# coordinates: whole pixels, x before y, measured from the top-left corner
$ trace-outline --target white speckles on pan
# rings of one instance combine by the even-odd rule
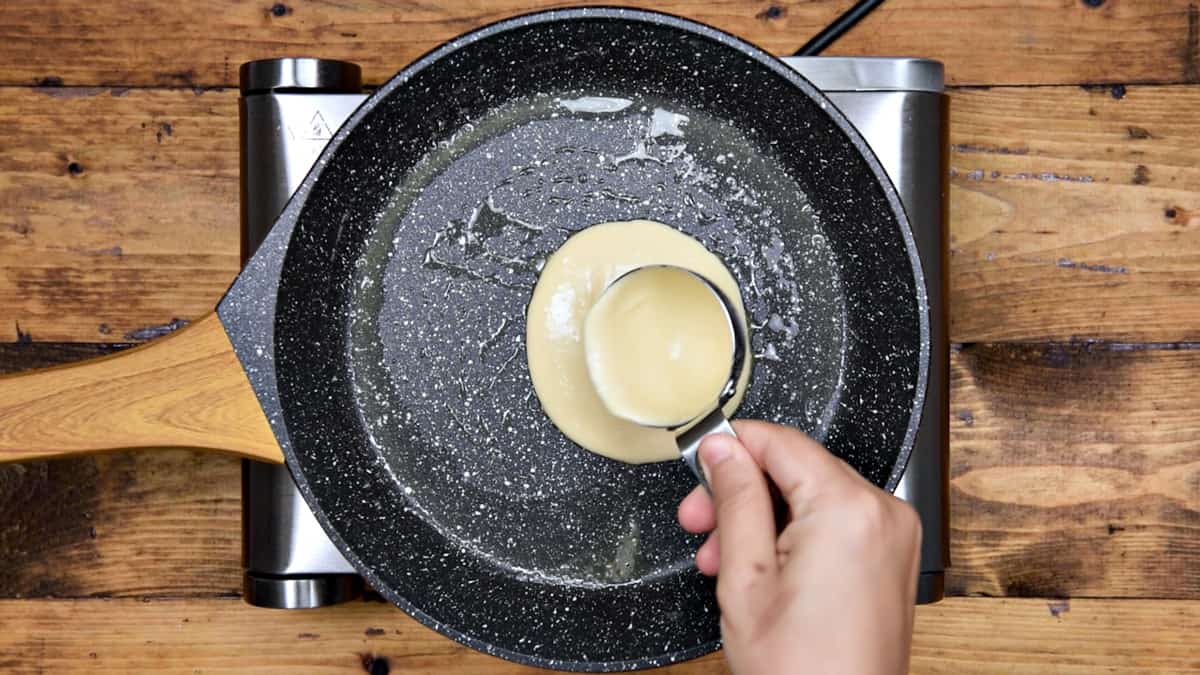
[[[382,215],[360,264],[351,328],[379,351],[353,362],[362,412],[394,475],[426,518],[452,540],[489,561],[516,570],[537,570],[540,577],[565,585],[623,583],[655,577],[689,565],[696,541],[677,530],[673,506],[690,487],[681,465],[633,467],[595,457],[576,446],[551,424],[533,398],[523,342],[523,311],[537,278],[535,261],[552,254],[573,232],[599,222],[649,217],[689,232],[725,261],[741,285],[750,314],[759,321],[786,315],[793,332],[756,331],[755,346],[779,355],[756,370],[743,414],[793,424],[823,438],[820,413],[835,405],[844,339],[844,303],[837,268],[816,222],[799,186],[741,132],[697,110],[664,112],[668,103],[647,98],[576,97],[575,114],[559,114],[564,98],[548,95],[510,101],[430,153],[398,188],[395,208]],[[619,163],[613,160],[634,147],[644,148],[645,160]],[[399,441],[415,434],[433,441],[419,447]],[[394,416],[394,401],[405,401],[411,417]],[[630,550],[629,522],[643,544]]]
[[[623,467],[573,448],[539,415],[521,355],[524,302],[542,259],[575,229],[594,222],[645,217],[682,227],[728,261],[755,323],[754,351],[761,355],[743,412],[809,428],[875,483],[891,486],[902,469],[921,406],[928,348],[920,270],[899,202],[863,143],[810,85],[770,57],[725,35],[672,18],[622,10],[567,10],[507,22],[460,39],[426,57],[379,90],[336,136],[280,222],[296,231],[271,237],[220,308],[307,500],[341,550],[379,592],[434,628],[490,653],[537,665],[584,670],[624,670],[689,658],[719,646],[713,586],[690,567],[691,540],[673,523],[674,504],[693,480],[681,466]],[[571,111],[560,104],[589,96],[631,101],[621,110]],[[273,340],[275,364],[255,352]]]

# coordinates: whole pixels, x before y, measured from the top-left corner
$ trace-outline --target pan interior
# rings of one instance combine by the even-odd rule
[[[635,467],[594,456],[569,441],[544,415],[532,390],[524,346],[524,311],[543,261],[575,232],[597,222],[650,218],[688,232],[723,260],[739,282],[754,328],[755,372],[741,414],[796,425],[822,439],[838,398],[843,361],[845,300],[828,238],[802,191],[786,170],[741,131],[704,111],[630,88],[550,92],[509,101],[436,146],[397,187],[394,201],[381,216],[358,265],[352,326],[357,357],[352,361],[359,402],[372,439],[408,502],[448,538],[514,573],[554,583],[588,585],[629,583],[689,566],[696,542],[674,523],[674,506],[692,484],[680,462]]]
[[[560,11],[504,22],[452,42],[418,62],[380,89],[335,137],[300,190],[276,299],[274,350],[285,453],[300,488],[335,542],[376,590],[440,631],[494,654],[556,668],[615,670],[659,665],[712,650],[719,644],[719,619],[711,585],[690,564],[695,541],[674,524],[674,505],[695,483],[680,463],[627,467],[572,446],[543,416],[530,386],[523,347],[524,311],[541,262],[572,233],[597,222],[649,218],[680,228],[721,257],[739,282],[754,328],[755,371],[740,416],[767,418],[808,430],[878,486],[889,486],[903,467],[920,407],[923,338],[919,273],[902,209],[876,162],[822,95],[776,60],[727,35],[672,17],[617,9]]]

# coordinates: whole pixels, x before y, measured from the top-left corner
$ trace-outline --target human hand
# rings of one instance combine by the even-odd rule
[[[717,575],[717,598],[721,611],[721,630],[727,659],[735,675],[779,675],[790,673],[877,675],[907,672],[922,529],[916,513],[907,503],[879,489],[803,433],[787,427],[756,421],[735,421],[738,439],[717,433],[704,439],[699,452],[713,495],[698,487],[680,503],[678,517],[682,527],[693,533],[713,532],[696,553],[696,565],[704,574]],[[790,520],[778,535],[764,469],[790,507]]]

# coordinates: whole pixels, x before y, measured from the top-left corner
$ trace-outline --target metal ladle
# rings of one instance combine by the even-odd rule
[[[675,425],[654,427],[673,431],[686,429],[676,437],[676,441],[684,462],[703,486],[708,490],[708,483],[698,459],[698,450],[702,440],[712,434],[723,433],[736,437],[736,433],[724,414],[723,407],[736,393],[739,380],[745,367],[745,356],[749,341],[748,328],[731,301],[711,280],[691,270],[673,265],[647,265],[625,272],[606,287],[601,296],[640,272],[652,269],[672,269],[684,272],[701,281],[718,301],[723,309],[733,345],[730,373],[714,407],[703,412],[691,419]]]

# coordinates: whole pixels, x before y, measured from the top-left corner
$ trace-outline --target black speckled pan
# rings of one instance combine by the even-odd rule
[[[795,424],[817,437],[876,484],[891,490],[904,467],[921,410],[928,354],[924,283],[909,227],[894,190],[859,135],[814,87],[775,58],[722,32],[666,15],[614,9],[583,9],[543,13],[501,22],[454,40],[409,66],[375,93],[338,133],[218,310],[304,494],[333,540],[376,590],[423,622],[465,644],[514,661],[562,669],[608,671],[644,668],[699,656],[720,646],[713,583],[694,571],[691,555],[699,541],[674,524],[674,505],[694,484],[681,462],[629,467],[591,455],[569,442],[543,415],[531,390],[523,344],[524,311],[542,261],[573,233],[597,222],[649,217],[680,228],[722,257],[738,280],[753,323],[754,378],[739,415]]]

